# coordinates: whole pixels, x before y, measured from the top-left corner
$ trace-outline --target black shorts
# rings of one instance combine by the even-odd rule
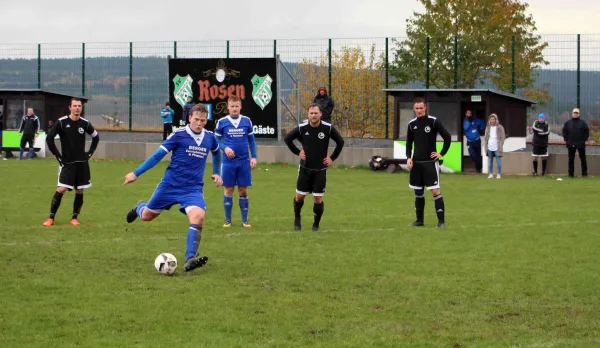
[[[83,189],[91,187],[91,178],[89,164],[86,160],[86,162],[78,162],[62,165],[64,166],[59,167],[58,180],[58,186],[68,188],[69,190],[78,189]]]
[[[533,146],[532,151],[532,156],[541,157],[547,157],[548,155],[548,150],[547,146]]]
[[[296,191],[298,194],[307,195],[311,192],[315,196],[323,196],[325,192],[326,186],[326,180],[327,170],[312,170],[299,166]]]
[[[440,166],[438,161],[429,161],[421,162],[413,161],[413,167],[410,171],[409,178],[409,187],[413,189],[418,189],[420,190],[425,188],[429,190],[438,189],[440,188]]]
[[[20,141],[20,148],[21,148],[25,149],[27,144],[29,149],[30,149],[34,147],[35,137],[34,135],[23,135]]]

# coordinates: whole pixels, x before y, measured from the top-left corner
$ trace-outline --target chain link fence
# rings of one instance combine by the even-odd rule
[[[21,44],[0,44],[0,89],[41,89],[53,92],[91,97],[85,108],[85,115],[100,129],[122,131],[160,131],[162,124],[159,113],[169,94],[168,58],[246,58],[279,57],[282,95],[279,102],[282,118],[282,128],[304,118],[305,108],[312,103],[319,87],[326,87],[336,105],[331,119],[345,136],[367,138],[390,138],[393,133],[393,103],[381,90],[385,88],[435,88],[439,75],[447,72],[433,70],[425,63],[412,81],[400,84],[395,77],[398,71],[394,63],[398,46],[405,38],[388,38],[255,40],[251,41],[208,41],[97,43]],[[580,107],[582,116],[597,134],[600,129],[600,35],[541,35],[541,41],[549,45],[542,51],[547,64],[533,71],[534,87],[545,90],[546,100],[530,109],[528,123],[532,123],[539,113],[544,113],[552,127],[552,141],[561,141],[560,130],[574,107]],[[443,50],[456,62],[457,51],[462,47],[457,39],[453,42],[430,39],[423,43],[425,50]],[[456,82],[470,72],[462,70],[459,63],[452,64]],[[479,82],[476,88],[500,89],[489,78]],[[514,69],[514,51],[512,65],[508,63],[504,69]],[[523,92],[515,88],[513,76],[513,91],[518,94]]]

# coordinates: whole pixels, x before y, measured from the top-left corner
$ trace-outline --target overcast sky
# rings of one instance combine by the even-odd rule
[[[256,0],[203,1],[181,0],[164,1],[140,0],[105,0],[101,1],[41,0],[24,1],[0,0],[0,43],[106,42],[147,41],[182,41],[240,39],[332,38],[382,37],[404,36],[406,19],[415,11],[420,11],[421,7],[416,0],[324,0],[320,1]],[[561,33],[600,33],[600,0],[529,0],[529,12],[533,15],[540,34]]]

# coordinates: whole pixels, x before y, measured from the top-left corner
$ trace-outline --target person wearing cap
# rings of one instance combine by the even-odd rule
[[[581,164],[581,172],[583,177],[588,177],[585,149],[586,142],[589,137],[589,127],[586,122],[580,119],[580,110],[576,107],[572,112],[572,118],[565,123],[562,130],[562,134],[568,150],[568,173],[569,177],[574,177],[574,165],[575,153],[578,152]]]
[[[324,87],[320,87],[317,94],[314,98],[313,103],[318,104],[322,113],[321,121],[330,124],[331,122],[331,115],[333,110],[335,106],[333,99],[327,94],[327,89]]]
[[[544,176],[546,172],[547,165],[548,149],[548,140],[550,131],[549,126],[545,119],[545,116],[542,112],[538,117],[538,119],[533,123],[532,130],[533,134],[532,145],[533,167],[533,176],[538,176],[538,163],[541,158],[542,161],[542,170],[541,175]]]
[[[161,117],[163,120],[163,141],[167,139],[168,136],[172,133],[172,129],[173,117],[175,113],[175,111],[174,110],[170,108],[170,103],[166,102],[164,107],[161,111]]]

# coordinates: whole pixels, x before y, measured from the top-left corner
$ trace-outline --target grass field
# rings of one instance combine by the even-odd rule
[[[68,226],[74,194],[66,193],[54,227],[43,228],[56,182],[56,162],[52,160],[22,161],[1,161],[0,232],[0,347],[514,347],[600,347],[600,234],[598,208],[599,178],[569,179],[517,177],[489,180],[484,176],[442,175],[442,190],[446,203],[447,229],[433,229],[436,221],[432,198],[426,196],[426,227],[418,230],[406,227],[414,218],[414,198],[405,173],[372,172],[365,169],[330,169],[322,232],[311,232],[312,204],[304,204],[304,232],[293,232],[292,205],[297,167],[259,164],[250,193],[251,229],[241,229],[236,198],[233,227],[223,231],[222,191],[210,183],[204,189],[209,207],[200,250],[211,258],[206,266],[188,274],[179,269],[174,277],[159,276],[152,263],[160,252],[172,252],[182,264],[188,220],[174,208],[151,223],[125,224],[124,214],[139,199],[148,199],[167,165],[163,163],[130,186],[122,187],[123,176],[141,162],[125,161],[92,161],[92,188],[86,191],[80,227]]]

